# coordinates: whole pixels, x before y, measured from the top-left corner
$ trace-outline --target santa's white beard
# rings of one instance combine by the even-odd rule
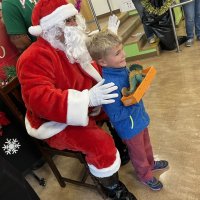
[[[91,63],[92,60],[87,49],[86,44],[86,39],[87,37],[85,33],[77,27],[75,26],[66,26],[64,29],[65,47],[65,53],[71,63],[78,63],[82,64],[87,63]]]
[[[65,23],[63,22],[61,22],[55,26],[54,26],[49,29],[45,30],[44,29],[42,34],[41,37],[43,38],[51,44],[55,49],[59,49],[63,51],[64,51],[65,47],[64,49],[64,45],[60,40],[61,36],[62,37],[64,26],[65,28]]]
[[[86,28],[84,19],[79,16],[78,17],[77,21],[78,25],[79,26],[66,26],[64,22],[61,22],[55,26],[50,29],[43,32],[43,36],[42,37],[46,40],[55,48],[64,51],[67,57],[71,63],[78,63],[82,65],[84,65],[87,63],[91,63],[92,60],[90,56],[85,43],[86,41],[87,35],[85,34],[85,30]],[[60,37],[64,32],[64,43],[60,41]]]

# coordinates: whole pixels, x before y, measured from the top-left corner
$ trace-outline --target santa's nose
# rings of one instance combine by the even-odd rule
[[[65,24],[68,26],[77,26],[76,17],[77,16],[73,16],[65,20]]]

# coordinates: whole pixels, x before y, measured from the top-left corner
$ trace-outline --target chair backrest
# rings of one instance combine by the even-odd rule
[[[9,80],[8,84],[1,86],[0,87],[0,98],[6,105],[10,111],[13,115],[18,121],[22,126],[25,126],[24,122],[25,110],[24,102],[23,102],[21,94],[20,85],[17,77],[15,77],[10,81]]]

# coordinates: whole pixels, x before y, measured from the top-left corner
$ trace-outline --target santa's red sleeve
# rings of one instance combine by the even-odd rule
[[[65,80],[58,80],[58,77],[63,77],[63,73],[67,74],[66,73],[62,67],[61,61],[58,57],[53,48],[49,49],[35,47],[31,47],[31,51],[27,50],[23,54],[18,61],[17,66],[17,71],[19,80],[21,85],[22,95],[28,111],[28,118],[26,122],[29,127],[31,131],[38,129],[41,129],[41,133],[44,134],[44,130],[51,131],[47,137],[52,136],[57,133],[63,129],[68,125],[81,126],[86,126],[88,123],[88,109],[89,101],[88,88],[87,90],[88,85],[84,86],[80,79],[80,87],[86,88],[82,90],[79,90],[68,87],[68,83],[71,80],[76,80],[77,73],[70,73],[66,75]],[[47,125],[45,128],[43,124]]]

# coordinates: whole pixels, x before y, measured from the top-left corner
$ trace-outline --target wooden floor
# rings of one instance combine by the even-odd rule
[[[157,71],[157,75],[148,91],[143,99],[151,119],[151,122],[149,127],[152,145],[154,151],[155,159],[165,159],[169,161],[170,166],[169,170],[162,173],[156,172],[155,176],[159,178],[163,182],[164,186],[163,190],[158,192],[153,192],[137,181],[131,162],[120,169],[119,173],[121,179],[129,189],[140,200],[200,200],[200,111],[200,41],[195,41],[194,46],[189,48],[181,46],[182,51],[178,53],[175,51],[163,51],[159,57],[154,57],[149,59],[141,60],[140,63],[145,66],[154,66]],[[27,179],[38,194],[42,200],[102,200],[97,192],[69,184],[66,188],[61,188],[52,174],[48,166],[44,165],[42,168],[36,171],[39,176],[44,177],[47,181],[46,187],[39,186],[37,182],[31,177],[27,175]],[[75,160],[63,159],[57,157],[55,160],[64,174],[72,174],[72,176],[78,176],[78,172],[80,167]]]

